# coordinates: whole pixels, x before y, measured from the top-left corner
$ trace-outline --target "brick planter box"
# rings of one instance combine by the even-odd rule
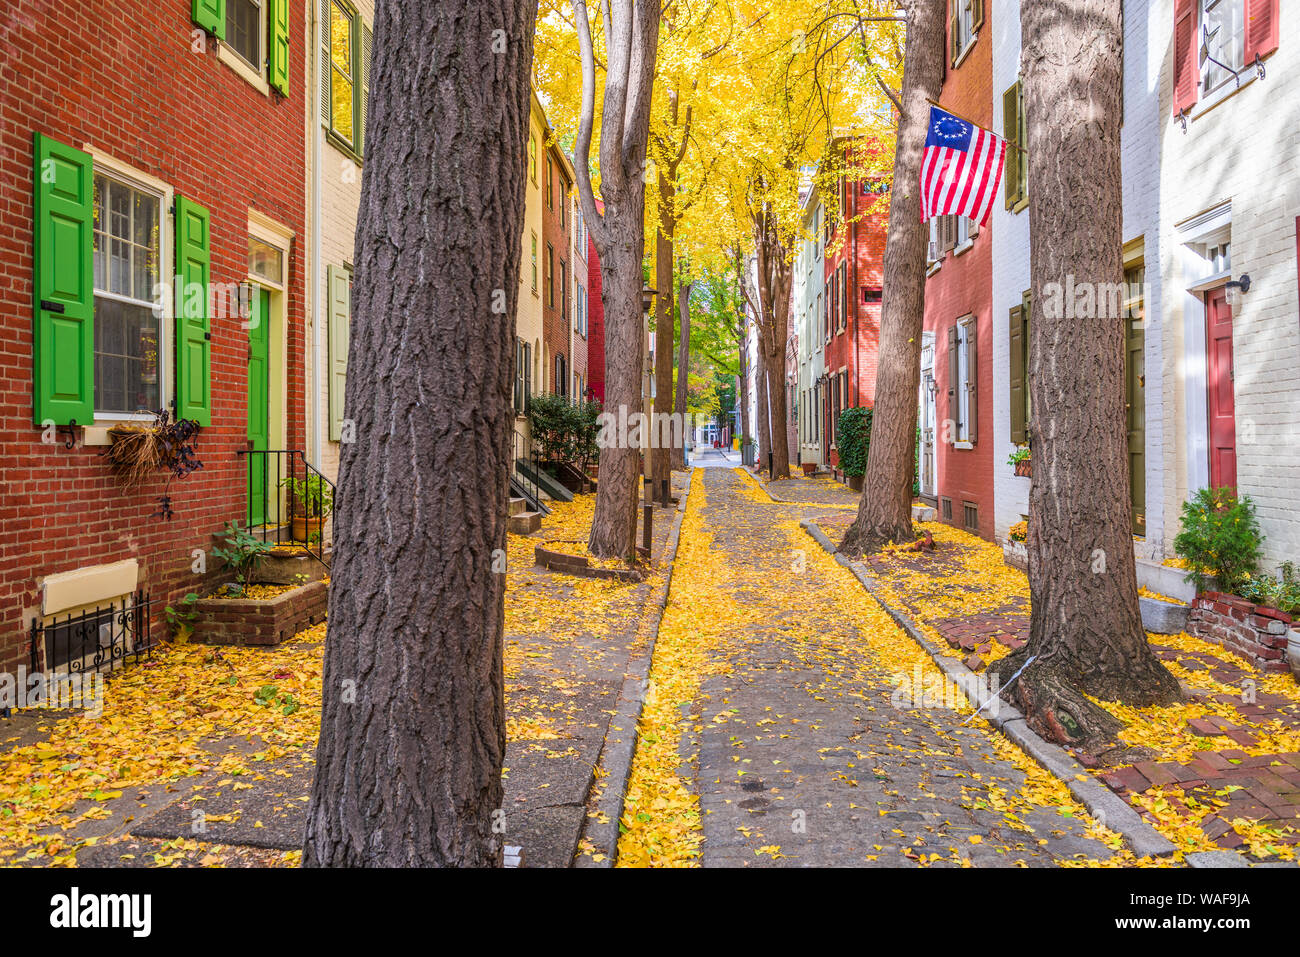
[[[547,549],[540,545],[535,545],[535,561],[537,565],[554,571],[586,578],[612,580],[633,583],[643,582],[645,575],[642,570],[633,568],[619,569],[608,569],[590,565],[589,560],[585,557]],[[645,550],[638,546],[638,554],[643,554]]]
[[[1027,546],[1025,542],[1008,539],[1002,545],[1004,556],[1004,563],[1027,573],[1028,567],[1028,561]]]
[[[195,603],[193,610],[197,616],[193,624],[193,636],[196,641],[213,644],[273,646],[291,638],[305,628],[324,620],[327,608],[328,582],[316,581],[290,590],[270,600],[212,597],[202,599]]]
[[[1187,625],[1187,632],[1216,643],[1243,656],[1263,670],[1280,672],[1288,670],[1286,656],[1290,616],[1278,610],[1254,604],[1237,596],[1218,592],[1203,592],[1193,602]]]

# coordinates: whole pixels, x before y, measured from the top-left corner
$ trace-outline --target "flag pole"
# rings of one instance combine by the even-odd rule
[[[956,113],[949,108],[927,97],[925,101],[933,106],[943,110],[956,118],[982,129],[996,136],[995,132],[984,127],[980,124]],[[1027,150],[1016,144],[1011,142],[1004,137],[998,137],[1004,140],[1008,148],[1017,150],[1027,155]]]

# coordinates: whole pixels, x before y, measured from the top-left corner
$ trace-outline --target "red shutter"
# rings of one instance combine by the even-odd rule
[[[1177,115],[1197,102],[1199,86],[1199,71],[1197,33],[1198,19],[1198,0],[1175,0],[1173,51],[1173,113]]]
[[[1245,0],[1245,62],[1249,64],[1254,62],[1256,56],[1263,58],[1275,51],[1279,45],[1279,36],[1280,0]]]

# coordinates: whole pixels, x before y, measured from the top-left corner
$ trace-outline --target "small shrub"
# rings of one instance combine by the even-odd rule
[[[169,604],[165,607],[164,611],[172,637],[183,642],[193,630],[193,623],[197,617],[197,613],[194,609],[194,605],[200,599],[196,592],[189,592],[173,606]]]
[[[868,454],[873,410],[865,407],[853,407],[845,410],[841,415],[836,432],[836,442],[838,450],[840,468],[849,476],[864,476]]]
[[[233,571],[244,588],[251,584],[251,578],[258,557],[268,553],[275,547],[274,543],[260,540],[241,527],[238,522],[228,522],[224,531],[217,536],[222,543],[212,549],[213,557],[220,560]]]
[[[1018,446],[1011,454],[1008,459],[1008,465],[1014,466],[1030,460],[1030,451],[1028,447],[1024,446]]]
[[[1008,534],[1011,540],[1017,542],[1027,542],[1028,528],[1027,520],[1022,520],[1010,526]]]
[[[1185,578],[1203,589],[1209,576],[1215,577],[1222,588],[1235,592],[1256,570],[1260,560],[1263,536],[1259,528],[1253,503],[1249,496],[1237,497],[1234,489],[1226,487],[1215,489],[1201,489],[1183,505],[1181,521],[1182,528],[1174,542],[1175,553],[1188,561],[1189,573]]]
[[[1293,562],[1288,561],[1282,564],[1280,578],[1268,574],[1247,576],[1238,586],[1237,593],[1248,600],[1257,604],[1274,608],[1291,615],[1300,614],[1300,581],[1297,577]]]

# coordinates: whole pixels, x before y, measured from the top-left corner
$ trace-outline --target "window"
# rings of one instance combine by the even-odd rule
[[[227,0],[226,9],[226,42],[240,57],[260,72],[262,65],[263,24],[265,20],[261,7],[261,0]]]
[[[552,245],[548,243],[546,249],[545,274],[545,280],[547,293],[546,302],[548,307],[554,308],[555,304],[554,285],[554,251]]]
[[[978,533],[979,529],[979,514],[977,505],[969,502],[963,502],[963,525],[964,529],[972,532]]]
[[[941,516],[944,521],[951,521],[953,516],[951,498],[940,498],[941,508]]]
[[[1245,0],[1201,0],[1201,18],[1202,30],[1198,32],[1197,41],[1203,42],[1208,49],[1209,58],[1204,61],[1203,89],[1207,94],[1233,79],[1233,70],[1240,70],[1245,64]]]
[[[569,318],[568,279],[567,265],[565,261],[561,260],[560,265],[561,313],[561,321],[567,323]]]
[[[282,249],[258,237],[250,236],[248,240],[249,275],[280,287],[285,284],[284,273],[284,254]]]
[[[94,409],[125,414],[162,408],[161,379],[162,349],[160,315],[156,297],[160,274],[160,197],[97,173],[94,177],[93,220],[94,328],[95,369],[94,374]]]
[[[357,155],[361,156],[370,56],[370,29],[365,26],[357,12],[339,0],[328,0],[327,49],[323,51],[327,68],[322,73],[322,109],[328,104],[327,129],[337,141]]]
[[[950,62],[955,65],[975,39],[978,30],[983,22],[983,0],[949,0],[949,20]]]
[[[847,263],[841,263],[837,270],[836,293],[837,300],[836,304],[838,316],[838,331],[843,332],[847,327]]]
[[[554,171],[552,158],[548,155],[546,159],[546,181],[545,185],[546,203],[548,209],[554,209]]]
[[[973,240],[975,234],[977,230],[972,220],[965,216],[959,215],[953,217],[953,227],[955,231],[955,247],[959,248],[964,246],[967,242]]]
[[[976,390],[977,375],[976,346],[976,329],[973,317],[969,317],[948,328],[949,367],[949,418],[953,423],[952,435],[955,442],[975,442],[977,433]]]
[[[555,361],[555,381],[558,394],[564,397],[568,396],[567,389],[568,383],[565,358],[562,354],[557,354]]]
[[[538,237],[534,231],[531,235],[531,289],[534,294],[537,294],[539,289],[538,264]]]
[[[1027,136],[1022,82],[1018,81],[1003,94],[1003,114],[1004,136],[1007,142],[1007,152],[1004,179],[1004,200],[1005,208],[1019,212],[1027,206],[1028,155],[1027,150]]]
[[[863,304],[880,304],[883,299],[883,290],[878,287],[863,287]]]
[[[530,134],[528,148],[529,177],[535,185],[538,181],[537,148],[536,134]]]

